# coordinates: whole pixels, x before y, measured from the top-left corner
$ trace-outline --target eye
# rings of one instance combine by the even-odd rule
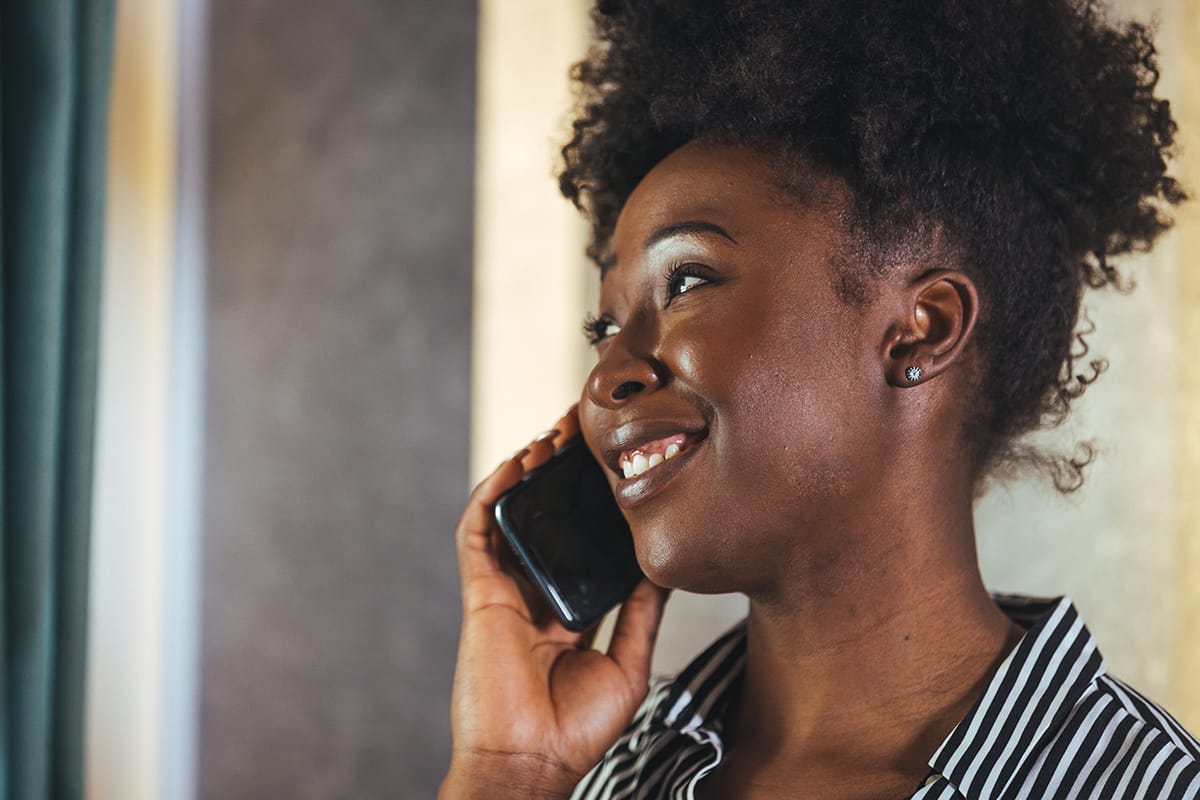
[[[621,326],[608,315],[595,316],[589,314],[583,325],[583,333],[591,345],[595,345],[619,332]]]
[[[683,264],[672,268],[667,278],[667,304],[676,297],[702,285],[713,282],[710,278],[700,273],[695,265]]]

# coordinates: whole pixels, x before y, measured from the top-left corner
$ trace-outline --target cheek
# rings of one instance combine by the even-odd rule
[[[788,495],[841,493],[845,489],[858,444],[857,418],[862,412],[859,401],[863,364],[850,345],[863,335],[839,316],[768,307],[756,314],[742,314],[739,324],[719,326],[722,331],[735,331],[734,335],[704,339],[694,338],[678,348],[676,368],[683,383],[693,386],[713,408],[712,435],[722,494],[745,503],[748,494],[761,498],[765,504],[785,502]]]

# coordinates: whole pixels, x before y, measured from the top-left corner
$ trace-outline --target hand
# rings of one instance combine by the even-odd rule
[[[647,693],[651,656],[666,597],[666,591],[644,580],[621,607],[607,654],[591,648],[591,635],[569,632],[546,610],[524,580],[502,566],[508,547],[494,521],[494,502],[528,471],[542,464],[565,442],[579,434],[576,406],[572,406],[550,435],[538,439],[503,463],[474,489],[455,532],[464,612],[452,700],[453,758],[440,794],[441,798],[566,797],[620,735]]]

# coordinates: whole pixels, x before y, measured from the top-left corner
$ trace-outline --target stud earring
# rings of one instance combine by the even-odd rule
[[[916,365],[911,365],[905,368],[905,376],[908,381],[914,383],[920,380],[922,375],[922,371],[920,367]]]

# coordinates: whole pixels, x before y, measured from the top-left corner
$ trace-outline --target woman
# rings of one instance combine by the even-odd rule
[[[1123,283],[1111,257],[1151,246],[1184,194],[1165,172],[1175,130],[1167,102],[1155,97],[1155,50],[1143,26],[1113,24],[1085,0],[899,3],[866,1],[600,2],[596,10],[597,43],[575,72],[581,103],[561,178],[562,192],[590,216],[601,277],[600,313],[585,325],[599,357],[575,408],[475,489],[457,531],[465,610],[453,705],[455,749],[442,797],[958,798],[1200,797],[1200,744],[1162,710],[1110,675],[1070,601],[992,596],[981,583],[974,543],[972,505],[989,477],[1026,465],[1044,470],[1063,492],[1079,487],[1090,452],[1074,458],[1032,449],[1021,435],[1059,421],[1104,365],[1077,374],[1076,324],[1082,291]],[[491,512],[497,497],[579,431],[602,464],[631,527],[645,580],[623,604],[607,654],[550,621],[504,566]],[[674,679],[647,687],[650,657],[666,591],[746,593],[750,616]],[[680,451],[639,473],[628,465],[670,443]]]

